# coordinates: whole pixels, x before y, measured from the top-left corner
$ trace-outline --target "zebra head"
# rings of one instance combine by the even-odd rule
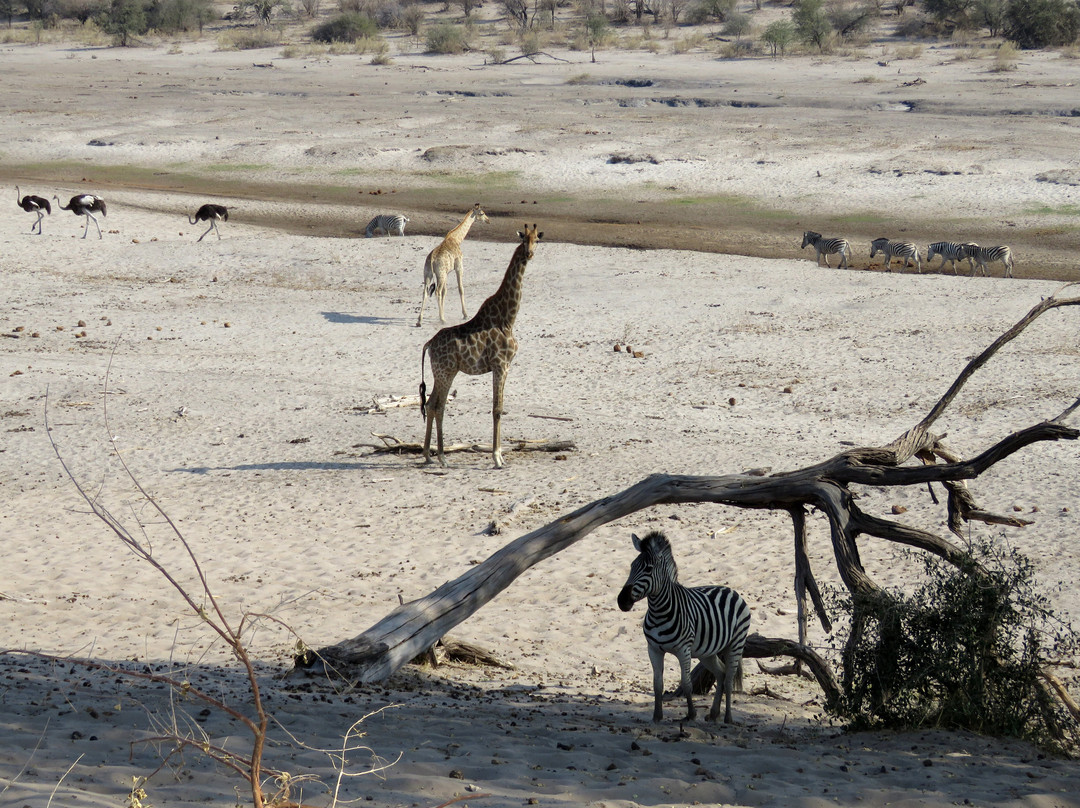
[[[651,531],[642,539],[632,533],[633,545],[640,553],[631,564],[629,576],[618,596],[617,602],[621,611],[629,611],[636,602],[656,592],[662,586],[676,581],[678,572],[672,553],[670,544],[664,534],[658,531]]]
[[[871,250],[870,257],[874,258],[879,250],[885,252],[890,239],[884,237],[876,239],[871,242]]]
[[[814,244],[817,240],[821,239],[821,234],[813,231],[806,231],[804,234],[800,250],[806,247],[806,246]]]

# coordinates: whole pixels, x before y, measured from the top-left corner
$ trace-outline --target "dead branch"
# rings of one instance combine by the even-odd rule
[[[513,541],[482,562],[423,598],[404,604],[358,636],[297,659],[297,668],[363,683],[383,680],[469,617],[532,566],[579,541],[600,526],[656,505],[711,502],[740,508],[786,510],[792,517],[796,544],[796,595],[799,605],[801,640],[805,635],[805,596],[809,593],[822,626],[830,627],[805,551],[805,512],[810,507],[822,512],[828,521],[834,556],[844,584],[854,595],[874,596],[883,591],[862,566],[856,540],[864,535],[904,544],[934,554],[959,567],[968,556],[945,537],[863,512],[855,503],[852,484],[883,487],[942,484],[950,491],[950,522],[987,516],[967,491],[962,501],[958,492],[965,483],[1012,454],[1042,441],[1077,440],[1080,431],[1062,423],[1080,404],[1080,398],[1058,417],[1007,435],[980,454],[967,460],[953,455],[930,430],[975,371],[1042,314],[1055,308],[1080,305],[1080,299],[1051,296],[1036,306],[966,366],[943,397],[916,426],[885,446],[854,448],[807,468],[765,476],[734,474],[721,476],[653,475],[616,494],[595,501]],[[771,639],[765,647],[775,654],[791,655],[809,665],[829,699],[834,697],[835,679],[818,673],[828,667],[803,656],[805,643]],[[922,465],[901,465],[918,455]],[[1021,520],[996,522],[1022,527]],[[848,644],[857,639],[857,625]]]
[[[537,63],[537,56],[543,56],[555,61],[568,62],[569,60],[541,51],[532,51],[534,52],[525,53],[496,62],[493,64],[503,65],[510,64],[521,59],[529,59],[532,63]]]
[[[507,439],[504,443],[504,451],[535,452],[555,453],[576,450],[575,442],[568,440],[521,439]],[[372,432],[372,436],[380,440],[383,444],[357,444],[355,448],[371,448],[373,454],[391,453],[396,454],[421,454],[424,446],[420,443],[403,442],[391,435]],[[459,443],[445,446],[444,453],[465,452],[491,454],[492,450],[490,444],[473,444]]]

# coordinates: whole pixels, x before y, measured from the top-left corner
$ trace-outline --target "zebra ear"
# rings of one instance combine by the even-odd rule
[[[642,552],[641,542],[640,538],[636,534],[632,534],[632,538],[634,549],[639,552]]]

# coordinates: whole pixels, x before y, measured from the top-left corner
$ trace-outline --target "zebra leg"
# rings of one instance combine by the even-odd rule
[[[708,715],[709,721],[715,721],[720,713],[721,700],[726,695],[728,704],[725,722],[730,724],[730,708],[731,690],[734,680],[728,676],[728,669],[719,659],[717,655],[700,658],[702,665],[716,678],[716,689],[712,706]]]
[[[840,250],[840,259],[839,268],[849,268],[848,250]],[[890,265],[891,263],[891,257],[890,259]]]
[[[691,667],[692,659],[688,649],[681,649],[675,653],[678,660],[680,669],[680,683],[682,691],[685,694],[687,702],[687,714],[685,720],[690,721],[695,720],[696,716],[696,710],[693,700],[693,691],[691,679]]]
[[[649,657],[653,673],[654,709],[652,721],[658,724],[663,718],[663,691],[664,659],[665,651],[649,642]],[[691,713],[693,710],[692,701],[690,705]]]

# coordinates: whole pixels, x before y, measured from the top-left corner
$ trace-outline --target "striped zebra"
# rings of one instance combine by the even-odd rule
[[[973,259],[975,252],[980,248],[973,242],[960,243],[941,241],[930,244],[927,249],[926,258],[928,267],[935,254],[941,256],[941,262],[937,268],[942,270],[947,260],[951,262],[954,274],[957,274],[956,265],[957,261],[967,260],[973,273],[975,267]]]
[[[741,688],[741,661],[750,624],[750,608],[738,593],[725,586],[684,587],[677,580],[678,571],[668,539],[660,531],[652,531],[642,539],[633,534],[633,545],[640,555],[632,562],[629,576],[618,596],[619,609],[628,611],[642,598],[649,599],[643,625],[653,672],[654,702],[653,722],[660,722],[663,716],[662,706],[664,659],[665,653],[671,653],[678,659],[681,675],[681,692],[686,696],[688,709],[687,721],[696,718],[690,678],[691,658],[697,658],[716,677],[717,689],[708,718],[713,721],[719,716],[721,696],[726,697],[725,723],[731,723],[732,691],[737,679]]]
[[[809,245],[814,245],[816,252],[816,260],[819,267],[822,255],[824,255],[826,266],[830,267],[828,258],[829,254],[838,254],[842,257],[838,268],[847,268],[850,255],[850,244],[845,238],[825,238],[819,233],[812,231],[805,231],[800,250]]]
[[[1013,261],[1011,247],[1004,245],[989,247],[977,247],[974,253],[974,258],[977,268],[981,268],[984,276],[987,275],[987,264],[999,261],[1005,266],[1005,278],[1013,277]],[[973,269],[972,275],[976,274]]]
[[[398,235],[403,237],[405,225],[410,219],[400,214],[384,214],[375,216],[367,225],[365,233],[365,237],[372,237],[378,230],[382,230],[388,235]]]
[[[921,273],[921,260],[918,248],[912,241],[891,241],[887,238],[882,237],[871,242],[871,251],[870,256],[872,260],[880,250],[884,255],[884,268],[891,271],[891,266],[893,258],[902,258],[904,262],[903,269],[908,268],[909,261],[914,261],[918,272]]]

